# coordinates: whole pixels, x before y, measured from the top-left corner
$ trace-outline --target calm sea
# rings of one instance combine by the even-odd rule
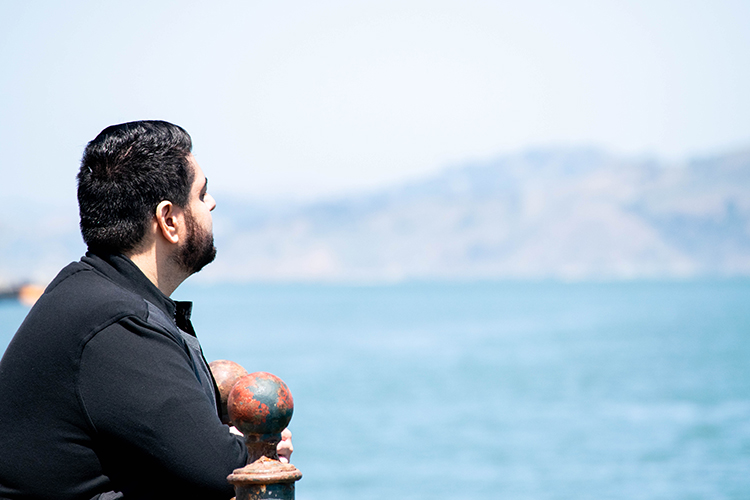
[[[208,359],[233,359],[249,369],[273,372],[286,381],[295,398],[295,413],[291,425],[296,450],[292,460],[305,475],[296,487],[298,500],[367,499],[750,499],[750,281],[711,282],[587,284],[537,283],[416,283],[385,286],[265,285],[183,285],[174,298],[195,300],[194,321]],[[0,302],[0,350],[4,348],[27,311],[21,305]]]

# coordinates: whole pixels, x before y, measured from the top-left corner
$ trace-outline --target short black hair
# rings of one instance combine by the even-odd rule
[[[187,206],[194,173],[188,158],[192,149],[191,136],[179,126],[163,121],[136,121],[107,127],[85,147],[78,176],[78,196],[81,232],[84,240],[90,250],[114,253],[124,253],[135,248],[142,241],[157,206],[162,201],[167,200],[182,208]]]

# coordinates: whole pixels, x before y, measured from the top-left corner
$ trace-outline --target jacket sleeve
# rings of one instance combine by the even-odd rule
[[[113,486],[124,493],[126,498],[231,498],[234,493],[226,478],[234,469],[245,465],[247,451],[241,438],[230,433],[228,427],[223,425],[197,379],[187,353],[170,337],[152,326],[132,318],[126,318],[103,329],[87,342],[82,354],[79,372],[78,389],[82,407],[92,427],[96,451],[105,473],[113,481]]]

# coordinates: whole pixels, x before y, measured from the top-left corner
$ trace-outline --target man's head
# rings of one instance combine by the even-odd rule
[[[138,121],[108,127],[86,146],[78,175],[78,194],[81,232],[89,250],[128,254],[139,248],[154,222],[157,210],[165,201],[184,211],[187,236],[180,244],[174,256],[175,261],[190,273],[195,272],[212,260],[215,253],[209,213],[213,206],[206,210],[203,204],[207,181],[191,154],[192,142],[188,133],[180,127],[163,121]]]
[[[186,236],[185,242],[173,256],[174,261],[182,269],[190,274],[198,272],[206,265],[213,261],[216,255],[216,250],[214,242],[210,212],[215,206],[215,202],[207,192],[207,180],[197,163],[191,155],[190,160],[195,175],[192,185],[188,203],[184,208],[185,214]]]

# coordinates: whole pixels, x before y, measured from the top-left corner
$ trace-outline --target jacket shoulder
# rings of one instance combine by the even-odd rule
[[[141,296],[115,283],[84,262],[75,262],[65,267],[50,284],[30,312],[29,319],[39,316],[43,321],[54,319],[68,324],[77,323],[77,331],[93,329],[126,316],[135,316],[145,321],[148,316],[147,305]],[[89,328],[82,328],[85,324]]]

